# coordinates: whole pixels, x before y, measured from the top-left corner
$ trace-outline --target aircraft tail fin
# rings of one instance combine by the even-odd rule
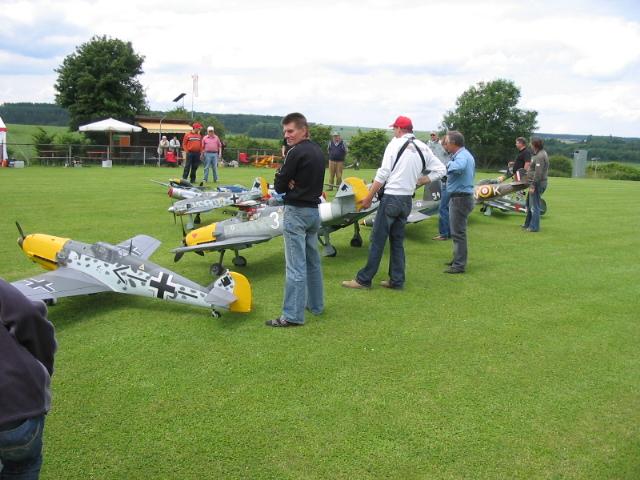
[[[435,182],[431,182],[425,185],[424,190],[423,196],[423,200],[427,200],[436,201],[441,198],[442,185],[440,180],[436,180]]]
[[[351,188],[351,192],[354,196],[355,205],[358,212],[361,208],[361,202],[368,194],[369,189],[362,179],[355,177],[348,177],[343,179],[343,183],[347,184]],[[336,194],[336,198],[337,197],[341,196],[342,191],[339,190],[338,194]]]
[[[255,179],[251,190],[254,191],[258,191],[260,192],[261,198],[267,198],[269,195],[269,185],[267,181],[262,177],[256,177]]]
[[[233,312],[237,312],[246,313],[251,311],[252,303],[252,293],[250,284],[247,278],[240,273],[227,270],[224,274],[215,281],[205,299],[210,304],[228,309]]]

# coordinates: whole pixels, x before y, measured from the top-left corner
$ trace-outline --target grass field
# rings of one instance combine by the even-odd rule
[[[640,479],[640,246],[638,242],[640,183],[552,178],[546,197],[549,209],[539,234],[521,232],[522,216],[472,213],[469,227],[470,259],[466,275],[445,276],[443,262],[450,258],[451,243],[430,241],[437,232],[437,218],[407,227],[407,283],[404,291],[349,291],[339,286],[366,263],[368,232],[362,249],[348,247],[351,231],[340,231],[333,237],[339,256],[323,259],[327,312],[297,329],[269,329],[262,322],[278,314],[282,299],[284,264],[281,238],[246,250],[247,266],[241,269],[253,284],[254,312],[211,318],[207,310],[112,294],[63,299],[49,310],[58,338],[53,408],[46,423],[43,479],[170,479],[239,478],[262,479],[495,478]],[[117,242],[143,232],[164,242],[151,259],[205,285],[211,281],[207,268],[218,256],[187,255],[175,265],[169,250],[180,243],[180,228],[173,223],[165,190],[148,179],[166,180],[172,170],[152,168],[33,168],[0,170],[3,204],[0,226],[0,276],[11,281],[41,273],[18,249],[14,221],[19,220],[26,232],[48,233],[88,242]],[[258,173],[272,180],[273,170],[222,169],[223,182],[247,184]],[[376,280],[385,278],[387,255]],[[354,172],[368,181],[373,170]]]

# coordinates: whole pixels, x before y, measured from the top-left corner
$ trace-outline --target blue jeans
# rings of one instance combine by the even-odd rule
[[[209,168],[212,168],[214,182],[218,181],[217,165],[218,161],[218,153],[212,152],[204,152],[204,181],[207,182],[208,178]]]
[[[185,181],[188,175],[191,183],[195,183],[196,179],[196,171],[200,163],[200,152],[187,152],[186,161],[182,177]]]
[[[317,208],[286,205],[284,209],[283,224],[283,233],[285,245],[286,274],[283,305],[281,318],[293,323],[304,324],[304,307],[317,316],[324,310],[322,272],[318,247],[318,233],[321,222]]]
[[[540,230],[540,213],[541,209],[540,204],[541,197],[547,187],[547,182],[543,181],[538,185],[536,185],[534,192],[528,194],[527,199],[527,215],[525,220],[524,227],[536,232]]]
[[[0,431],[0,480],[27,480],[38,479],[42,463],[42,439],[44,424],[44,415],[26,420],[14,429]]]
[[[390,284],[394,288],[402,288],[405,281],[405,255],[403,243],[405,236],[405,225],[412,206],[412,196],[401,196],[385,194],[377,211],[370,239],[370,245],[367,265],[357,273],[356,281],[362,285],[369,287],[378,270],[384,250],[387,238],[390,240],[390,255],[388,272]]]
[[[464,271],[466,268],[468,252],[467,245],[467,221],[469,214],[474,210],[475,202],[473,195],[467,195],[465,196],[450,196],[449,206],[450,214],[450,223],[451,237],[453,241],[453,259],[451,267],[457,270]]]
[[[451,236],[450,229],[449,206],[449,194],[446,190],[446,184],[443,184],[441,194],[439,209],[439,233],[441,236],[449,238]]]

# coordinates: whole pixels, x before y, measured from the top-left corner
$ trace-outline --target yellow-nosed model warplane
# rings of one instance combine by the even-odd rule
[[[16,222],[20,235],[18,243],[28,258],[43,267],[48,272],[12,283],[25,295],[32,300],[42,300],[51,305],[61,297],[90,294],[107,291],[156,298],[195,306],[211,308],[213,317],[221,316],[216,307],[234,312],[250,312],[252,300],[251,287],[246,277],[240,273],[227,271],[207,288],[147,260],[160,245],[160,241],[145,235],[138,235],[115,245],[103,242],[88,244],[69,239],[43,234],[24,235],[20,225]]]
[[[202,255],[206,252],[216,251],[220,253],[219,261],[211,265],[210,272],[215,276],[224,270],[223,259],[226,250],[234,251],[233,265],[238,266],[245,266],[247,262],[244,256],[239,255],[239,251],[250,247],[255,244],[264,242],[283,234],[283,206],[263,206],[253,209],[249,213],[243,212],[239,216],[190,231],[184,235],[183,245],[172,250],[175,254],[175,261],[179,261],[186,252],[192,252]],[[319,241],[324,247],[323,256],[335,256],[337,251],[330,241],[330,233],[353,224],[355,231],[350,245],[357,247],[362,246],[362,239],[360,235],[358,221],[377,209],[378,205],[377,200],[367,209],[362,208],[361,203],[368,193],[368,188],[362,179],[351,177],[342,180],[334,199],[330,202],[319,203],[319,213],[321,221],[321,228],[319,232]]]

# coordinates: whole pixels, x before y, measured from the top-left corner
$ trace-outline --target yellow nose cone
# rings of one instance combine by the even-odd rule
[[[23,239],[19,239],[19,243],[22,249],[31,260],[48,270],[52,270],[56,269],[58,265],[57,260],[57,254],[64,246],[69,239],[43,234],[30,234]]]
[[[188,246],[193,246],[214,241],[216,239],[215,235],[216,223],[193,230],[186,235],[185,240],[185,244]]]

